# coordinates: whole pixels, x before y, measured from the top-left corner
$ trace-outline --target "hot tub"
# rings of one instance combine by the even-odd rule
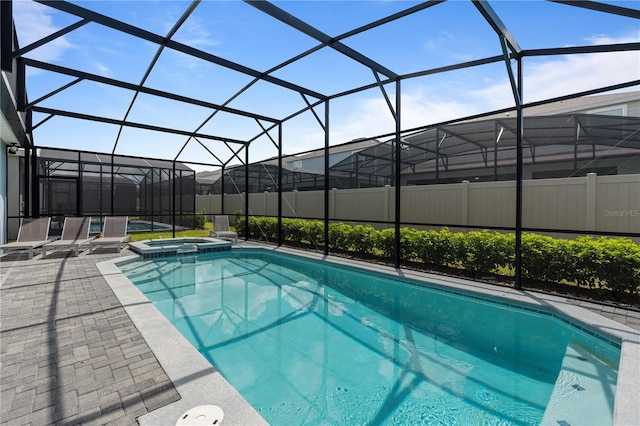
[[[149,258],[191,255],[201,253],[218,252],[231,250],[231,242],[209,237],[199,237],[195,238],[176,238],[147,240],[129,243],[130,249],[139,254],[145,258]]]

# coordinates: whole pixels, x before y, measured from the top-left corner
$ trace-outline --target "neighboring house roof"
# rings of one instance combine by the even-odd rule
[[[532,160],[553,156],[570,156],[595,152],[609,155],[640,154],[640,117],[626,117],[586,114],[560,114],[562,115],[530,116],[524,118],[524,133],[523,146],[526,150],[526,156]],[[496,162],[508,161],[515,158],[516,142],[516,117],[502,117],[440,126],[402,138],[405,144],[401,151],[401,170],[431,162],[434,166],[436,159],[445,160],[447,165],[484,163],[491,166]],[[348,158],[331,167],[331,171],[351,172],[356,170],[361,174],[389,176],[392,171],[393,146],[390,140],[383,144],[376,145],[357,153],[355,159]]]

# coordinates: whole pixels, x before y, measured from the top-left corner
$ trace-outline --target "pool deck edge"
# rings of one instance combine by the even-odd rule
[[[192,408],[202,405],[217,405],[224,410],[224,424],[235,425],[264,425],[268,424],[257,412],[191,344],[179,332],[127,278],[115,264],[138,258],[138,255],[98,263],[97,267],[158,360],[181,397],[180,400],[155,410],[138,418],[138,422],[141,426],[174,425],[182,414]]]

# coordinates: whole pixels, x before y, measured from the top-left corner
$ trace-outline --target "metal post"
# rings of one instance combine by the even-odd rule
[[[494,124],[494,142],[495,140],[494,147],[494,181],[498,181],[498,142],[498,137],[499,133],[497,129],[498,125],[497,120]]]
[[[435,183],[438,184],[439,182],[439,157],[440,137],[440,131],[438,127],[436,130],[436,147],[435,152],[436,156],[435,175]]]
[[[249,145],[246,145],[245,148],[245,213],[245,241],[248,241],[249,237]]]
[[[357,151],[355,154],[355,183],[354,187],[358,189],[360,188],[359,176],[360,156],[360,155]]]
[[[194,221],[197,217],[197,188],[196,173],[194,170],[193,175],[193,180],[192,203],[192,207],[194,214]],[[181,177],[180,204],[180,211],[184,210],[183,209],[183,201],[184,193],[183,186],[184,182],[183,175],[183,171],[180,172]],[[206,216],[205,219],[206,222]]]
[[[176,162],[174,159],[172,162],[172,195],[171,199],[172,211],[172,237],[175,238],[176,224],[176,210],[175,206],[176,188]]]
[[[225,167],[226,166],[222,165],[221,172],[221,179],[220,177],[221,185],[221,194],[220,192],[221,200],[221,214],[225,214]]]
[[[395,238],[394,263],[397,269],[400,265],[400,251],[401,247],[400,222],[401,194],[401,167],[400,169],[401,161],[401,94],[401,86],[399,78],[396,82],[396,95],[395,118],[396,123],[395,134],[395,179]]]
[[[522,150],[523,132],[523,115],[522,102],[517,102],[516,106],[517,118],[517,151],[516,174],[516,213],[515,258],[515,289],[520,290],[522,286],[521,277],[521,268],[522,264],[521,255],[522,219],[523,181],[523,154]],[[520,101],[523,99],[523,75],[522,58],[517,59],[518,70],[517,89]]]
[[[76,182],[76,217],[82,217],[84,212],[83,205],[83,189],[82,172],[81,153],[82,152],[78,151],[78,176]]]
[[[35,218],[40,216],[39,195],[39,188],[40,182],[38,177],[37,158],[37,151],[34,146],[31,155],[31,169],[32,177],[31,194],[32,208],[31,217]]]
[[[574,119],[574,141],[573,146],[574,144],[573,155],[573,176],[577,176],[578,172],[578,158],[577,160],[578,152],[578,147],[579,139],[578,137],[580,129],[579,127],[579,123]]]
[[[23,216],[29,216],[31,203],[30,202],[31,198],[30,189],[30,178],[31,170],[30,163],[31,151],[31,147],[25,147],[24,166],[24,185],[23,189],[24,199],[24,207],[22,212],[21,212]]]
[[[115,215],[114,211],[115,191],[115,177],[114,160],[114,156],[115,155],[111,154],[111,173],[110,178],[111,182],[110,195],[110,212],[111,216]]]
[[[155,172],[155,168],[151,168],[150,172],[151,176],[151,231],[155,230],[154,229],[155,215],[155,210],[154,195],[155,191],[154,190]]]
[[[277,183],[278,187],[278,200],[277,209],[278,219],[277,217],[278,246],[282,245],[283,238],[282,221],[282,155],[282,125],[281,122],[278,126],[278,173],[277,177],[278,181]]]
[[[99,194],[99,208],[100,218],[101,230],[103,227],[103,222],[102,222],[104,214],[103,209],[103,194],[104,190],[103,186],[103,164],[100,164],[99,169],[100,170],[99,175],[99,189],[100,187]]]
[[[325,135],[324,148],[324,180],[324,254],[329,255],[329,214],[330,210],[329,201],[330,179],[330,168],[329,131],[329,100],[325,100],[325,124],[324,129]]]
[[[27,98],[26,77],[26,67],[24,59],[21,57],[16,58],[16,107],[17,111],[22,112],[26,111]]]

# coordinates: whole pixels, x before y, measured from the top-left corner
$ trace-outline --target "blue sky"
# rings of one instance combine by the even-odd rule
[[[414,15],[343,40],[345,44],[399,74],[403,74],[500,54],[498,38],[469,0],[451,0]],[[319,43],[241,1],[202,1],[173,39],[261,72],[265,71]],[[534,1],[494,1],[490,3],[523,49],[640,41],[640,23],[636,20],[538,0]],[[402,128],[410,128],[514,105],[503,62],[480,67],[402,81]],[[159,46],[91,23],[55,41],[28,53],[28,57],[132,83],[138,84]],[[529,58],[525,62],[525,101],[534,101],[640,78],[640,52],[633,52]],[[253,79],[252,78],[166,48],[144,85],[154,88],[222,104]],[[277,6],[331,36],[336,36],[419,3],[404,1],[307,1],[274,1]],[[333,50],[325,48],[272,74],[329,96],[376,80],[371,70]],[[332,144],[393,131],[395,124],[379,88],[335,100],[330,103],[330,135]],[[186,1],[97,1],[72,2],[164,37],[191,3]],[[118,133],[118,127],[56,116],[34,131],[36,145],[111,152]],[[134,93],[84,81],[44,101],[42,106],[123,119]],[[140,94],[127,118],[132,121],[193,131],[203,124],[212,110]],[[299,94],[262,81],[232,101],[228,106],[281,119],[306,106]],[[74,22],[78,19],[28,0],[14,0],[14,18],[22,47]],[[125,128],[118,142],[116,153],[172,159],[187,141],[186,137]],[[308,112],[283,125],[284,153],[293,153],[324,146],[323,130]],[[244,140],[257,136],[261,127],[252,119],[220,113],[202,127],[202,132]],[[68,77],[32,69],[28,72],[29,100],[34,100],[72,80]],[[184,161],[217,162],[193,139],[178,158]],[[270,140],[263,136],[251,145],[251,162],[278,154]],[[229,148],[218,142],[202,142],[224,162],[233,156]],[[639,1],[608,2],[628,8],[640,9]],[[392,100],[396,89],[391,84],[386,87]],[[34,124],[45,117],[35,113]],[[323,107],[316,111],[324,117]]]

